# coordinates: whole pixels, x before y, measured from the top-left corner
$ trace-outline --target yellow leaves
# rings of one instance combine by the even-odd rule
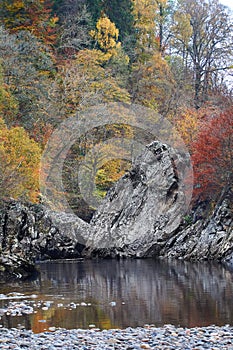
[[[16,113],[18,110],[18,103],[10,93],[10,92],[4,89],[4,86],[0,86],[0,115],[10,124],[12,123],[14,116],[15,118]]]
[[[160,53],[155,53],[147,62],[141,63],[134,65],[133,70],[133,82],[135,101],[153,109],[157,110],[165,115],[169,106],[168,102],[171,95],[174,82],[170,69],[166,61],[162,57]]]
[[[176,12],[174,16],[174,19],[176,24],[172,28],[175,34],[175,40],[178,40],[182,42],[187,47],[189,41],[191,37],[193,31],[192,27],[190,23],[191,16],[188,14],[183,13],[179,12]]]
[[[39,172],[39,166],[41,154],[41,150],[37,143],[29,137],[26,131],[21,127],[15,127],[8,129],[0,117],[0,165],[1,169],[0,180],[1,196],[11,196],[15,198],[21,197],[36,201],[37,199],[39,188],[38,178]]]
[[[11,12],[16,13],[25,8],[25,6],[24,1],[20,0],[14,0],[12,3],[8,4],[5,5],[7,10]]]
[[[53,28],[54,28],[59,20],[59,17],[55,16],[54,16],[50,18],[49,21],[49,25]]]
[[[24,17],[25,15],[25,11],[26,7],[25,5],[25,1],[21,0],[15,0],[11,1],[4,1],[0,6],[0,11],[5,12],[6,10],[7,14],[3,19],[4,25],[8,28],[15,29],[15,24],[20,27],[23,22],[27,23],[28,19],[28,17]]]
[[[200,123],[200,118],[198,112],[195,110],[190,108],[188,109],[181,111],[181,112],[175,122],[175,125],[179,133],[186,145],[190,148],[199,129]]]
[[[61,67],[60,79],[56,88],[59,94],[59,103],[62,104],[62,114],[66,117],[75,113],[78,111],[103,102],[116,102],[120,101],[124,102],[128,102],[130,99],[128,91],[121,86],[116,78],[112,76],[111,71],[106,66],[109,61],[107,54],[99,50],[82,50],[77,55],[75,60],[68,62]]]
[[[102,166],[98,171],[96,175],[96,184],[98,189],[99,187],[99,193],[104,192],[101,194],[105,195],[105,191],[106,191],[118,180],[125,174],[125,172],[131,168],[131,163],[127,161],[119,159],[113,159]]]
[[[15,98],[14,98],[10,92],[9,87],[4,83],[3,79],[3,75],[1,63],[0,61],[0,116],[4,118],[4,120],[6,120],[8,124],[12,124],[11,123],[18,110],[18,103]]]
[[[92,30],[90,33],[93,39],[97,41],[99,46],[102,51],[106,53],[107,52],[111,53],[111,55],[115,53],[115,49],[119,49],[122,43],[118,42],[119,32],[114,23],[110,21],[110,19],[106,16],[104,16],[99,19],[96,25],[96,30]]]
[[[94,66],[92,65],[101,65],[105,63],[109,60],[108,56],[107,54],[99,50],[93,49],[94,50],[90,50],[86,49],[87,50],[81,50],[77,55],[77,62],[82,65],[82,66],[87,68],[90,67],[90,68]]]
[[[154,0],[133,0],[134,5],[135,27],[138,34],[138,45],[140,49],[141,47],[142,52],[153,49],[157,47],[156,34],[156,12],[158,8],[158,2]]]

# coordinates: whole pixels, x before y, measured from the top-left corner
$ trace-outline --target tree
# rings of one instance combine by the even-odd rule
[[[91,14],[87,9],[86,5],[78,0],[74,0],[70,1],[63,1],[57,9],[59,18],[58,38],[57,43],[58,49],[58,53],[66,57],[72,57],[80,50],[88,48],[91,48],[91,42],[92,42],[90,34],[91,29],[93,29]]]
[[[10,32],[17,32],[21,30],[27,30],[33,33],[37,37],[47,44],[53,44],[56,39],[56,31],[55,29],[58,18],[51,15],[52,11],[52,3],[48,0],[2,0],[0,6],[0,21],[5,27],[5,28],[10,30]]]
[[[103,11],[116,26],[119,30],[119,40],[122,44],[122,46],[132,61],[134,60],[134,51],[136,43],[136,31],[134,25],[134,21],[135,21],[133,13],[133,0],[121,0],[120,2],[117,0],[103,0]]]
[[[104,15],[97,22],[96,26],[96,30],[92,30],[90,33],[91,35],[98,45],[99,49],[105,53],[109,53],[111,57],[111,55],[115,54],[117,47],[118,49],[121,45],[121,44],[118,40],[119,34],[119,30],[116,28],[115,23],[111,22],[109,18],[108,17]]]
[[[141,104],[156,110],[165,116],[170,112],[174,87],[174,83],[172,74],[169,66],[163,58],[158,51],[145,62],[135,63],[133,66],[131,82],[131,93],[133,102]]]
[[[196,136],[199,130],[201,122],[201,119],[199,114],[195,109],[189,108],[182,108],[184,109],[180,109],[176,116],[172,121],[174,124],[176,128],[189,150],[191,150]]]
[[[10,196],[16,198],[23,198],[35,201],[38,199],[39,185],[39,168],[41,153],[41,149],[35,141],[31,139],[25,130],[21,127],[15,127],[8,129],[3,121],[0,117],[0,164],[1,168],[0,181],[0,196],[3,197]]]
[[[172,14],[173,14],[175,6],[175,2],[172,0],[156,0],[157,5],[156,18],[155,18],[157,25],[157,33],[158,31],[157,38],[159,50],[159,51],[164,54],[166,50],[171,33],[170,30]]]
[[[219,196],[222,191],[225,191],[231,187],[233,182],[233,175],[232,171],[233,167],[233,115],[232,108],[216,115],[210,115],[205,121],[202,121],[202,126],[192,147],[193,156],[192,157],[194,167],[195,185],[195,198],[199,198],[211,200],[215,200]]]
[[[93,19],[93,25],[97,25],[96,24],[101,15],[101,11],[103,10],[102,5],[103,7],[103,0],[86,0],[87,7],[91,14]]]
[[[192,67],[193,71],[194,104],[197,109],[209,98],[212,85],[213,76],[217,73],[230,68],[232,51],[231,49],[233,42],[233,24],[231,18],[227,9],[216,0],[199,0],[195,1],[189,0],[179,0],[177,11],[174,16],[173,37],[172,42],[178,53],[183,57],[186,68],[188,63]]]
[[[101,14],[105,14],[116,26],[119,30],[119,40],[124,43],[125,41],[129,39],[129,36],[134,36],[135,32],[134,27],[133,4],[133,1],[129,0],[120,0],[122,1],[114,0],[86,0],[89,11],[92,13],[93,19],[95,24],[101,16]]]
[[[34,123],[38,120],[48,119],[48,111],[47,109],[50,101],[48,101],[48,92],[55,70],[55,68],[53,60],[45,45],[40,42],[37,38],[27,31],[23,31],[13,34],[11,34],[0,26],[0,59],[2,63],[3,73],[3,82],[8,86],[8,91],[16,102],[18,106],[18,110],[14,120],[11,120],[11,124],[15,124],[23,126],[28,130],[32,130]]]
[[[110,69],[105,68],[109,61],[109,55],[104,53],[99,50],[82,50],[77,54],[76,59],[66,63],[58,67],[58,72],[55,84],[54,83],[51,99],[56,102],[58,110],[56,115],[63,119],[89,107],[101,103],[122,101],[127,102],[129,101],[129,94],[125,88],[121,87],[117,79],[111,75]]]
[[[174,7],[173,0],[133,0],[134,7],[135,29],[137,40],[137,46],[136,44],[138,54],[147,54],[156,50],[160,52],[160,53],[164,53],[169,35],[169,24],[172,11],[173,7]]]
[[[188,62],[188,48],[189,44],[193,31],[193,29],[191,23],[191,17],[189,13],[183,13],[179,11],[175,11],[173,18],[174,19],[174,23],[171,29],[173,33],[173,37],[171,41],[171,42],[174,46],[178,45],[178,53],[181,55],[184,69],[185,69],[185,73],[187,72]]]
[[[10,91],[10,89],[8,85],[4,83],[2,66],[0,63],[0,115],[5,121],[8,125],[11,125],[14,121],[14,119],[18,111],[18,105],[17,101],[13,96]]]
[[[156,39],[156,27],[157,25],[155,20],[158,7],[156,0],[134,0],[134,7],[135,27],[137,35],[137,48],[138,54],[147,53],[154,50],[158,48],[158,43]]]

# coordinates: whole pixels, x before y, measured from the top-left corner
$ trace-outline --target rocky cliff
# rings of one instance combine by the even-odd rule
[[[182,176],[182,172],[178,168],[182,161],[172,149],[165,145],[159,142],[154,142],[146,147],[145,152],[134,161],[132,169],[122,177],[108,193],[96,212],[91,222],[93,229],[93,233],[87,243],[91,255],[112,256],[132,256],[137,257],[154,256],[158,255],[163,243],[172,237],[179,227],[186,209],[185,195]]]
[[[161,256],[171,258],[181,258],[187,260],[219,260],[233,263],[233,205],[232,198],[233,200],[232,192],[229,190],[215,208],[211,215],[204,218],[202,217],[194,223],[190,223],[187,227],[181,229],[168,240],[164,244],[159,254]],[[195,218],[195,211],[193,215]]]
[[[182,162],[187,162],[167,146],[158,142],[154,142],[146,147],[145,152],[134,161],[132,169],[121,178],[108,193],[89,224],[71,214],[53,212],[40,205],[24,204],[14,201],[5,202],[0,211],[0,276],[11,275],[26,277],[33,271],[33,262],[37,259],[45,259],[91,257],[150,257],[177,258],[189,260],[206,260],[210,259],[233,262],[233,214],[232,193],[230,189],[219,202],[213,212],[208,215],[196,215],[201,208],[197,208],[189,220],[185,220],[187,201],[187,190],[184,186],[183,169]]]
[[[205,259],[224,260],[233,262],[233,215],[232,194],[230,190],[225,194],[212,213],[197,215],[197,213],[203,211],[199,206],[189,218],[189,226],[185,220],[186,204],[185,189],[181,172],[177,172],[177,161],[173,152],[170,148],[158,142],[155,142],[148,146],[145,152],[135,162],[131,171],[121,178],[109,192],[94,216],[91,223],[93,227],[92,234],[87,242],[88,252],[91,256],[113,257],[117,256],[134,257],[155,257],[178,258],[189,260],[201,260]]]

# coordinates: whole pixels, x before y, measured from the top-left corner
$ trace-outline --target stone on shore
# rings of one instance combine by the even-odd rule
[[[188,328],[176,327],[172,325],[168,325],[158,328],[152,325],[146,325],[143,327],[133,328],[129,327],[125,329],[113,329],[100,331],[99,329],[84,330],[82,329],[71,330],[61,329],[51,329],[51,331],[33,335],[32,331],[13,329],[8,330],[4,328],[0,329],[0,345],[1,349],[42,350],[46,349],[53,350],[59,349],[68,350],[86,350],[91,349],[95,350],[126,349],[130,350],[153,349],[173,350],[196,349],[209,349],[213,350],[232,349],[233,337],[233,331],[232,327],[226,326],[219,327],[215,326]]]

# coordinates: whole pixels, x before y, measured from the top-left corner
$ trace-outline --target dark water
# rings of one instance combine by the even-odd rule
[[[233,272],[223,265],[207,263],[190,263],[179,261],[170,262],[149,260],[120,260],[47,262],[39,265],[41,275],[34,281],[4,284],[0,282],[0,293],[5,295],[11,292],[19,292],[25,295],[22,300],[28,300],[37,312],[29,315],[19,316],[14,317],[5,315],[1,317],[0,324],[9,327],[16,327],[20,324],[36,332],[46,330],[52,326],[69,328],[87,328],[91,325],[104,329],[142,326],[149,323],[159,326],[169,323],[188,327],[197,326],[233,324]],[[11,300],[0,300],[0,308],[6,307]],[[80,304],[85,303],[90,305],[79,305],[75,308],[71,308],[70,303]],[[47,300],[51,302],[47,310],[42,308]],[[32,294],[36,295],[33,300],[29,298]],[[43,303],[38,306],[39,302]]]

